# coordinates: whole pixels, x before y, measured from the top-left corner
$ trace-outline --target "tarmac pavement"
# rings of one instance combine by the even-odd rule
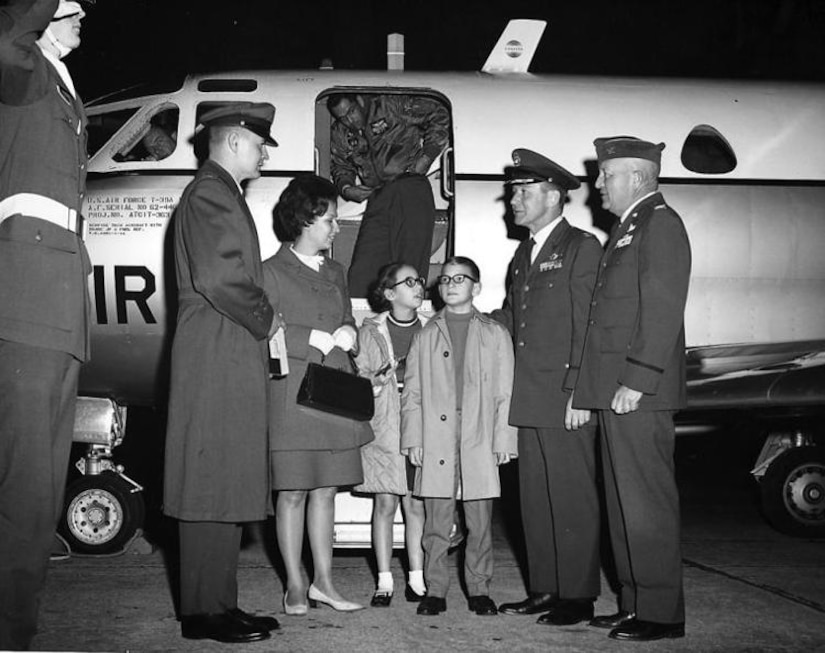
[[[397,593],[390,608],[369,608],[346,615],[325,607],[310,610],[306,617],[288,617],[282,614],[283,585],[271,522],[251,529],[242,552],[239,579],[240,604],[246,611],[278,615],[282,627],[269,640],[241,645],[181,639],[173,595],[175,554],[168,524],[156,517],[147,527],[158,546],[149,554],[139,545],[120,557],[73,558],[50,565],[35,651],[293,651],[297,652],[478,651],[719,651],[730,652],[795,651],[825,651],[825,540],[790,538],[771,529],[759,516],[747,470],[759,443],[700,438],[679,439],[677,465],[683,508],[683,554],[687,617],[685,638],[637,644],[611,641],[605,631],[584,624],[558,628],[536,625],[536,617],[504,616],[480,617],[468,611],[458,578],[457,553],[450,556],[455,578],[447,597],[448,611],[437,617],[417,616],[414,606],[403,599],[403,573],[400,553],[392,561]],[[498,603],[521,600],[525,593],[521,567],[513,469],[504,478],[505,497],[499,504],[494,525],[495,567],[492,597]],[[375,584],[369,551],[336,551],[333,570],[337,588],[346,598],[368,604]],[[605,575],[602,594],[595,607],[598,614],[614,612],[617,603]]]

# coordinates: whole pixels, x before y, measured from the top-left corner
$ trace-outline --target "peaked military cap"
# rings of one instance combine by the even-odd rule
[[[263,138],[267,145],[278,146],[277,142],[270,135],[271,127],[275,112],[275,107],[269,103],[262,103],[242,102],[219,107],[206,112],[199,121],[204,127],[236,125],[243,127]]]
[[[660,165],[662,151],[665,147],[664,143],[656,144],[630,136],[614,136],[594,139],[598,162],[609,159],[618,158],[636,158],[649,160]]]
[[[506,179],[504,184],[511,185],[516,185],[540,182],[548,182],[566,190],[573,190],[580,186],[579,180],[571,173],[561,166],[540,154],[527,149],[519,148],[511,152],[514,165],[505,170]]]

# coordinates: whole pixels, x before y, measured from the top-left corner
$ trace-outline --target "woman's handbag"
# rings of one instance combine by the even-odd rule
[[[352,373],[315,363],[309,363],[297,395],[297,401],[299,405],[359,421],[368,421],[374,416],[374,397],[370,380]]]

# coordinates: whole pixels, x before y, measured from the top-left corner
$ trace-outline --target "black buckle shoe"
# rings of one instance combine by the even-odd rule
[[[684,637],[685,633],[684,623],[668,624],[652,622],[636,619],[634,619],[614,629],[609,633],[609,637],[613,639],[625,641],[636,641],[640,642],[671,638],[679,638]]]
[[[612,629],[618,627],[635,619],[636,616],[634,612],[620,611],[614,614],[597,616],[592,619],[589,623],[592,626],[600,628],[608,628]]]
[[[393,594],[392,590],[379,590],[381,589],[375,591],[370,602],[370,607],[389,607],[391,603]]]
[[[498,609],[500,613],[512,615],[529,615],[541,613],[550,609],[557,600],[554,595],[547,593],[532,594],[522,601],[513,603],[507,603],[500,605]]]
[[[271,636],[267,630],[256,628],[242,622],[225,613],[217,615],[193,615],[181,617],[181,636],[187,639],[209,639],[226,643],[246,643],[267,639]]]
[[[407,602],[415,603],[419,603],[423,600],[424,596],[423,594],[418,594],[408,583],[405,587],[405,598]]]
[[[499,613],[494,602],[489,596],[485,595],[468,596],[468,604],[469,610],[480,616],[493,616]]]
[[[416,614],[433,616],[438,615],[442,612],[446,611],[446,602],[445,598],[432,596],[425,596],[418,605]]]
[[[550,609],[549,611],[538,618],[537,623],[542,625],[559,626],[573,625],[584,621],[588,621],[593,618],[594,612],[593,602],[589,600],[582,601],[578,600],[558,600]]]

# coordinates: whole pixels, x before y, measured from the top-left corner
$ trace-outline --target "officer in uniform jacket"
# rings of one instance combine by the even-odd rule
[[[0,649],[28,648],[36,631],[38,598],[43,588],[54,531],[61,512],[73,430],[79,369],[88,356],[89,328],[87,277],[92,269],[82,239],[80,211],[86,186],[86,116],[63,58],[80,44],[80,20],[86,15],[79,3],[54,0],[12,0],[0,8]]]
[[[209,132],[209,157],[184,192],[174,218],[174,250],[179,299],[176,329],[172,349],[171,378],[164,475],[164,513],[179,520],[181,568],[181,627],[184,638],[239,642],[262,640],[279,624],[273,619],[248,615],[237,607],[237,568],[242,522],[264,520],[271,509],[268,476],[267,393],[267,340],[280,324],[263,288],[263,276],[257,232],[239,183],[257,176],[267,158],[266,145],[275,145],[269,134],[274,112],[273,105],[245,103],[215,108],[200,119]]]
[[[685,342],[683,320],[691,263],[690,244],[682,221],[657,190],[661,151],[665,147],[630,137],[599,138],[595,142],[600,171],[596,186],[602,192],[603,206],[621,219],[610,239],[600,265],[579,377],[575,385],[574,406],[599,410],[608,518],[612,545],[621,588],[620,613],[594,619],[594,625],[612,628],[612,638],[635,641],[679,637],[685,633],[679,526],[679,499],[673,470],[674,412],[685,405]]]
[[[506,171],[513,194],[511,202],[516,224],[528,227],[532,236],[518,247],[510,267],[508,293],[502,309],[491,313],[511,331],[515,345],[515,374],[509,422],[519,428],[519,483],[528,564],[530,593],[524,601],[501,605],[504,614],[531,614],[546,612],[538,621],[547,625],[568,625],[592,617],[594,600],[600,592],[599,555],[599,509],[595,478],[595,428],[588,411],[574,411],[570,405],[571,394],[564,386],[575,382],[601,249],[596,237],[572,226],[562,216],[567,192],[581,186],[578,180],[561,166],[530,150],[518,149],[513,152],[514,166]]]

